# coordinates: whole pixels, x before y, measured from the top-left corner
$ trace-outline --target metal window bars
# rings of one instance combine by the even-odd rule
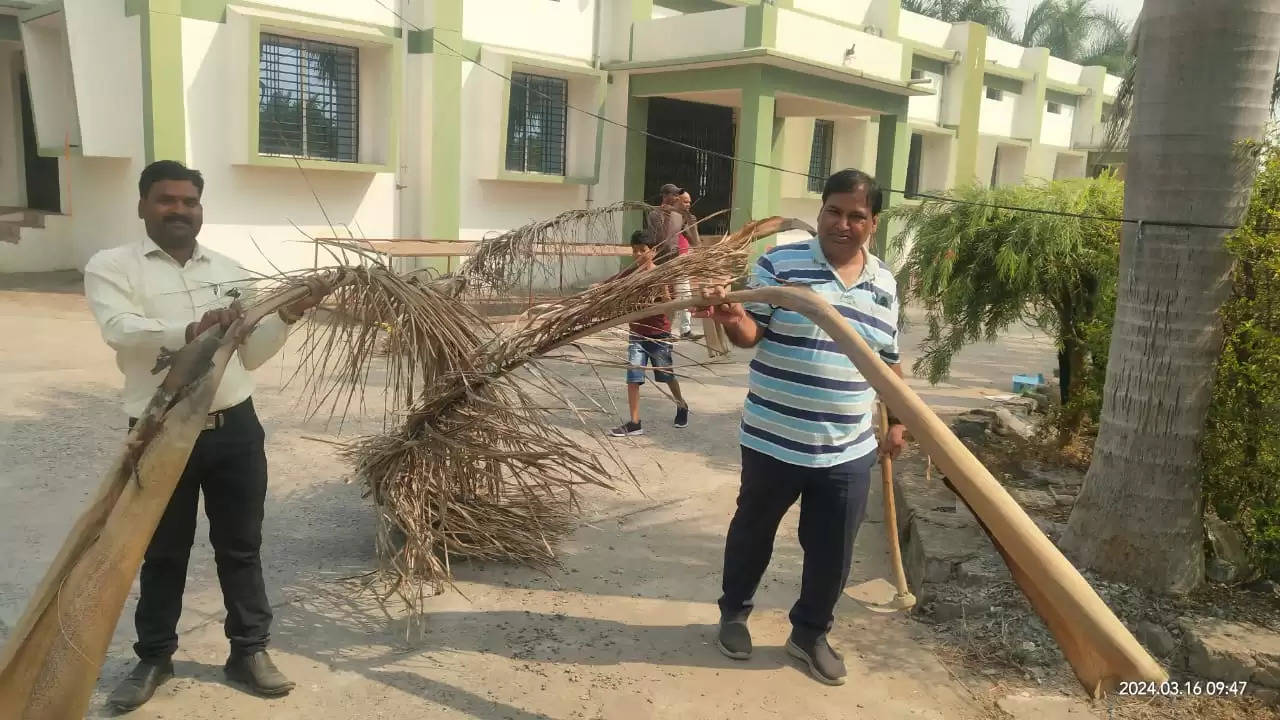
[[[259,154],[355,163],[359,161],[359,49],[323,42],[262,33],[260,39],[259,84],[259,131],[258,150]]]
[[[834,121],[815,119],[809,169],[808,188],[809,192],[820,193],[831,170],[834,127]]]
[[[566,157],[567,108],[567,83],[566,79],[514,72],[512,76],[508,114],[507,143],[505,164],[508,171],[561,175],[565,175]]]

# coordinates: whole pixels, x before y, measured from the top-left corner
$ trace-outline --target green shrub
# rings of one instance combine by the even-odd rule
[[[1226,245],[1237,261],[1232,276],[1232,295],[1221,311],[1225,342],[1216,372],[1213,398],[1202,444],[1202,462],[1206,505],[1244,532],[1256,564],[1273,575],[1280,575],[1280,146],[1271,143],[1255,146],[1260,165],[1244,226],[1229,237]]]
[[[1119,223],[1060,215],[999,209],[991,206],[1033,208],[1061,213],[1109,217],[1122,215],[1123,183],[1110,173],[1098,177],[991,188],[972,186],[953,189],[944,194],[958,203],[929,200],[893,209],[888,216],[904,223],[894,241],[897,252],[906,256],[898,277],[905,304],[919,301],[926,313],[927,335],[912,371],[936,383],[947,376],[953,356],[965,345],[981,340],[991,340],[1015,323],[1031,323],[1057,340],[1063,407],[1057,414],[1062,437],[1068,437],[1099,416],[1114,306],[1120,232]]]

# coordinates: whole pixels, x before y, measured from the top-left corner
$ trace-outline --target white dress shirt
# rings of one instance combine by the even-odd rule
[[[254,284],[250,273],[229,258],[197,244],[190,260],[182,266],[149,238],[138,242],[100,251],[90,259],[85,270],[85,294],[106,343],[116,351],[116,363],[124,375],[123,406],[129,417],[140,417],[166,372],[151,373],[162,348],[175,352],[186,344],[185,330],[190,323],[199,321],[207,310],[226,308],[235,299],[227,294],[234,288],[240,289],[240,301],[246,308],[253,302]],[[227,409],[249,399],[255,386],[249,371],[259,367],[283,347],[289,328],[277,314],[271,314],[261,321],[230,360],[213,401],[211,412]]]

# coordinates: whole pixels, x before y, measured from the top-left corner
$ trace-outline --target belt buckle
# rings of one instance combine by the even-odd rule
[[[206,424],[204,428],[206,430],[214,430],[221,427],[221,415],[217,414],[209,414],[206,418]]]

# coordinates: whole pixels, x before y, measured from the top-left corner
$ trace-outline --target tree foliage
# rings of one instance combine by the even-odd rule
[[[1216,372],[1213,398],[1202,444],[1202,456],[1206,505],[1241,529],[1248,540],[1255,561],[1274,575],[1280,572],[1280,148],[1273,142],[1260,147],[1260,167],[1244,225],[1228,239],[1228,247],[1237,261],[1232,276],[1232,297],[1222,309],[1225,342]]]
[[[1064,397],[1072,405],[1071,423],[1098,414],[1115,296],[1120,226],[1114,222],[1003,209],[991,206],[1031,208],[1063,213],[1113,217],[1122,215],[1123,183],[1110,172],[1099,177],[990,188],[973,185],[950,190],[943,195],[960,203],[929,199],[888,211],[904,223],[893,244],[906,256],[898,278],[906,303],[920,302],[926,313],[927,335],[912,371],[936,383],[947,376],[954,354],[972,342],[990,340],[1015,323],[1032,323],[1057,340]]]
[[[1104,65],[1112,74],[1124,74],[1130,62],[1125,55],[1130,28],[1114,11],[1097,9],[1091,0],[1042,0],[1032,10],[1026,21],[1021,38],[1021,44],[1048,48],[1053,56],[1083,65]]]
[[[1103,65],[1113,74],[1123,74],[1131,61],[1125,54],[1130,28],[1114,11],[1097,8],[1092,0],[1041,0],[1029,14],[1020,36],[1015,30],[1014,21],[1005,0],[903,0],[901,8],[948,22],[971,21],[985,25],[992,35],[1002,40],[1020,43],[1025,46],[1048,47],[1054,56],[1084,65]]]
[[[960,22],[969,21],[979,23],[986,26],[991,34],[1003,40],[1012,41],[1016,38],[1010,12],[1004,0],[901,0],[903,9],[947,22]]]

